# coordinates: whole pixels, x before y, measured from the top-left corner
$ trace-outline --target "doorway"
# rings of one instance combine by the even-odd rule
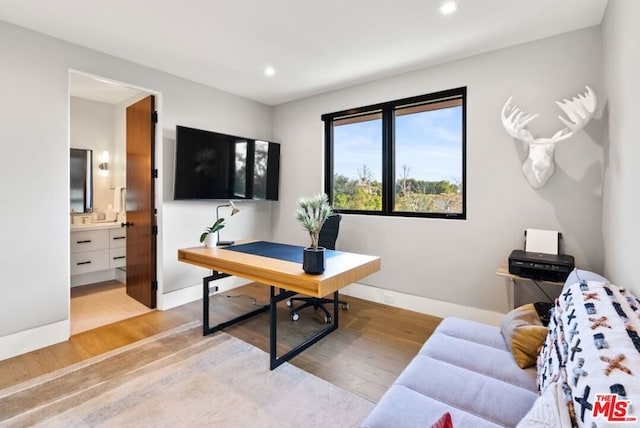
[[[115,280],[96,283],[71,288],[70,314],[71,318],[71,335],[144,314],[153,310],[127,296],[125,283]]]
[[[148,233],[146,245],[140,246],[140,233],[132,233],[141,225],[138,201],[132,201],[132,195],[145,201],[148,217],[155,228],[154,180],[149,180],[146,187],[135,186],[134,192],[128,193],[129,178],[128,165],[136,162],[127,151],[132,143],[127,143],[130,125],[136,123],[137,118],[128,117],[129,107],[144,99],[151,100],[151,109],[155,114],[154,96],[148,91],[76,71],[69,72],[70,115],[70,147],[91,150],[93,154],[93,203],[86,212],[70,213],[71,259],[71,334],[135,316],[155,308],[157,287],[154,287],[156,266],[155,237]],[[146,153],[149,163],[154,164],[155,122],[147,135],[148,141]],[[142,251],[147,255],[143,260],[137,257],[134,266],[130,264],[128,253],[134,255]],[[75,242],[91,241],[95,247],[85,251]],[[139,285],[139,274],[142,270],[149,283],[146,288]],[[103,247],[98,244],[105,235]],[[130,289],[137,291],[131,294]]]

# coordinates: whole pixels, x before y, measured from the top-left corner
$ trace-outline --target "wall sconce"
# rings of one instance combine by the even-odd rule
[[[230,199],[228,203],[229,204],[224,204],[216,206],[216,220],[220,219],[219,214],[219,208],[226,207],[231,207],[232,209],[230,216],[230,217],[236,214],[240,211]],[[221,241],[219,235],[220,231],[218,229],[217,234],[217,245],[220,246],[233,245],[235,241]]]
[[[109,165],[109,152],[106,150],[104,150],[101,155],[101,161],[98,166],[99,169],[102,176],[108,176],[109,172],[108,173]]]

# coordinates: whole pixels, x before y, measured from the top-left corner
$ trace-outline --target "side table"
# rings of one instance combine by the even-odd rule
[[[509,302],[511,309],[527,303],[534,303],[540,301],[547,301],[553,303],[555,299],[560,295],[564,282],[548,281],[519,276],[509,273],[507,261],[505,261],[496,269],[496,275],[506,278],[510,284],[508,288],[509,298]]]

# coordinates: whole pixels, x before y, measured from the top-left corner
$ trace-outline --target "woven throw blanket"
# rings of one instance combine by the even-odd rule
[[[556,300],[555,309],[550,321],[549,332],[538,357],[538,387],[541,392],[555,381],[561,385],[565,400],[574,425],[578,427],[599,428],[610,426],[640,426],[640,301],[629,292],[606,281],[582,281],[578,271],[577,282],[565,284],[561,296]]]

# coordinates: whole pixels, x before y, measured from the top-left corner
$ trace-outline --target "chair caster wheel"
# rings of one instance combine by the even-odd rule
[[[291,320],[294,321],[298,321],[299,319],[299,314],[297,312],[293,312],[289,315],[291,316]]]
[[[324,319],[325,324],[329,324],[333,321],[332,320],[331,316],[325,316]]]
[[[342,309],[344,310],[348,310],[349,309],[349,305],[350,304],[346,303],[342,305]]]
[[[293,305],[293,301],[292,303],[291,299],[287,299],[286,304],[287,307],[292,307]]]

